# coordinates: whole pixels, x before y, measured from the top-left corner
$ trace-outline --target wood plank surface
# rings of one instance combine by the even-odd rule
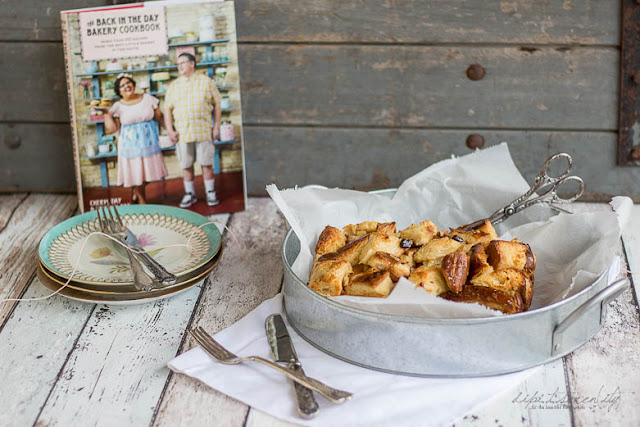
[[[587,193],[583,200],[608,200],[610,195],[627,195],[640,202],[640,168],[616,166],[616,132],[495,131],[484,129],[439,130],[421,129],[386,129],[366,128],[362,129],[246,126],[244,130],[247,182],[249,195],[265,195],[264,187],[272,182],[283,188],[299,185],[317,184],[367,190],[397,187],[407,178],[431,164],[454,155],[460,156],[471,152],[464,142],[471,133],[478,133],[484,137],[486,146],[494,145],[504,141],[508,142],[514,161],[527,180],[531,181],[546,158],[560,151],[569,152],[575,160],[573,173],[585,179]],[[5,147],[0,143],[0,181],[6,184],[5,191],[16,185],[12,177],[25,177],[19,183],[31,182],[35,188],[74,191],[75,185],[71,167],[60,168],[63,159],[56,162],[40,162],[38,175],[25,176],[22,165],[17,158],[39,157],[40,143],[26,143],[16,150],[16,162],[4,162]],[[20,134],[29,135],[39,140],[46,138],[47,147],[66,147],[69,143],[65,136],[68,131],[68,125],[47,125],[26,124],[16,126]],[[291,159],[295,159],[296,167],[292,167]]]
[[[60,0],[53,2],[42,0],[29,1],[27,8],[24,1],[18,0],[3,0],[2,5],[3,12],[0,16],[0,40],[15,41],[61,41],[60,11],[81,8],[106,5],[110,1],[104,0]]]
[[[575,159],[572,174],[580,176],[586,181],[586,193],[584,200],[609,200],[611,195],[625,195],[640,200],[640,168],[616,167],[616,134],[611,132],[496,131],[488,130],[370,129],[333,129],[302,127],[279,128],[263,127],[246,127],[245,134],[248,190],[250,194],[260,194],[267,183],[275,183],[281,188],[312,184],[366,190],[397,187],[406,179],[430,165],[453,155],[460,156],[472,152],[464,143],[469,134],[478,133],[484,137],[486,147],[506,141],[516,165],[527,181],[531,182],[547,158],[559,152],[568,152]]]
[[[276,295],[280,289],[283,276],[283,268],[281,260],[281,247],[285,232],[284,221],[271,200],[266,198],[251,198],[246,211],[234,214],[229,225],[231,232],[225,235],[225,249],[218,266],[211,276],[210,282],[203,292],[190,327],[200,326],[212,334],[230,326],[255,308],[263,301]],[[153,425],[162,426],[187,425],[220,425],[239,426],[243,424],[249,410],[247,406],[224,395],[186,376],[174,374],[170,379]],[[191,337],[188,337],[180,353],[190,349],[195,345]],[[239,240],[233,239],[232,234]]]
[[[419,0],[396,2],[382,2],[375,0],[352,2],[289,0],[275,2],[268,0],[236,1],[237,29],[240,42],[391,43],[506,43],[608,45],[618,44],[620,2],[604,2],[595,0],[552,2],[539,2],[528,0],[501,2],[437,1]],[[65,0],[52,3],[40,0],[32,1],[27,9],[20,0],[5,0],[0,18],[0,40],[18,40],[49,41],[60,40],[59,10],[63,10],[104,5],[111,2],[104,0]]]
[[[244,45],[239,47],[244,124],[400,127],[454,127],[613,130],[617,128],[618,51],[614,48],[564,48],[542,47],[531,50],[517,47],[322,45]],[[6,96],[0,107],[0,121],[35,122],[68,122],[67,100],[62,53],[59,43],[0,43],[0,55],[13,58],[7,68],[7,77],[0,81],[0,89]],[[470,81],[464,71],[473,63],[483,64],[487,74],[481,81]]]
[[[3,95],[3,101],[0,110],[0,122],[69,122],[68,102],[62,44],[50,42],[36,43],[18,42],[12,43],[0,42],[0,58],[4,58],[0,83],[0,91]]]
[[[77,207],[77,200],[75,196],[48,195],[32,194],[15,207],[9,221],[0,234],[0,299],[11,298],[19,298],[35,274],[38,260],[37,255],[37,250],[41,239],[50,228],[72,215]],[[15,305],[15,302],[0,303],[0,326]]]
[[[494,2],[478,1],[431,1],[427,0],[391,1],[366,0],[362,1],[337,1],[287,0],[276,2],[268,0],[236,1],[238,37],[241,42],[392,43],[504,43],[609,45],[618,43],[620,2],[582,1],[542,2],[523,0]]]
[[[476,127],[483,128],[617,130],[618,52],[617,48],[564,48],[542,47],[531,49],[515,47],[426,46],[298,45],[243,45],[239,49],[245,124],[399,127]],[[486,76],[481,81],[472,81],[464,74],[472,63],[480,63],[486,70]]]
[[[78,303],[59,296],[55,296],[42,301],[22,302],[18,304],[9,321],[0,331],[0,392],[0,426],[16,426],[34,425],[41,409],[49,397],[49,393],[60,377],[61,370],[65,365],[68,355],[77,348],[76,342],[95,306],[90,304]],[[35,278],[23,298],[36,298],[50,295],[51,291],[46,288]],[[34,270],[37,261],[31,258]],[[67,372],[72,378],[74,372]],[[63,400],[59,405],[64,406]]]
[[[0,194],[0,232],[2,232],[8,224],[14,213],[16,208],[28,197],[28,193],[16,193],[14,194]]]
[[[0,144],[0,189],[12,191],[61,191],[76,192],[71,133],[69,124],[53,124],[31,123],[9,124],[0,123],[0,141],[19,141],[19,146],[11,149],[8,144]]]
[[[493,426],[514,426],[519,425],[528,427],[571,426],[571,415],[569,407],[556,407],[536,404],[536,399],[547,399],[555,393],[561,396],[566,393],[566,387],[563,361],[561,359],[534,369],[535,373],[521,384],[483,404],[478,408],[452,423],[452,427]]]

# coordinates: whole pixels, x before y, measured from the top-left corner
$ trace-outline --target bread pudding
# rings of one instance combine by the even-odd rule
[[[536,257],[529,246],[515,239],[511,241],[499,240],[494,228],[486,219],[483,224],[470,231],[460,228],[441,231],[430,221],[413,224],[403,230],[397,231],[395,223],[364,222],[345,226],[342,230],[328,225],[320,234],[315,250],[315,257],[309,278],[309,287],[325,296],[352,295],[350,296],[387,297],[402,276],[431,293],[448,300],[460,302],[474,302],[508,314],[519,313],[528,309],[532,300]]]

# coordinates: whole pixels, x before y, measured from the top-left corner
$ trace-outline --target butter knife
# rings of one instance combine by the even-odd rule
[[[135,251],[142,251],[140,252],[132,252],[135,257],[147,268],[158,283],[163,286],[167,286],[175,284],[177,281],[177,277],[173,274],[167,271],[164,267],[148,254],[146,253],[144,248],[140,244],[136,236],[129,228],[125,227],[126,234],[125,239],[127,246]]]
[[[266,332],[273,356],[276,362],[286,363],[290,369],[303,375],[305,375],[300,362],[296,354],[292,341],[281,314],[275,314],[268,317],[265,324]],[[300,415],[306,418],[313,418],[319,411],[319,406],[311,390],[295,381],[293,384]]]

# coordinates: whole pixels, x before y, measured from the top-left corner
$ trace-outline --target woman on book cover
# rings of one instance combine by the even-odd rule
[[[130,74],[122,73],[117,78],[114,84],[114,90],[119,99],[105,114],[105,129],[107,133],[113,133],[120,130],[120,135],[118,139],[118,167],[117,184],[128,188],[132,187],[132,203],[146,204],[145,195],[145,186],[147,182],[163,180],[168,174],[159,143],[159,124],[163,124],[163,118],[158,99],[148,94],[135,93],[136,83]]]

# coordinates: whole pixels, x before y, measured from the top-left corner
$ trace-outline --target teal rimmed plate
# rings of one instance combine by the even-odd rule
[[[169,206],[157,205],[132,205],[118,207],[118,211],[125,225],[137,236],[140,243],[150,255],[177,276],[183,275],[202,267],[217,254],[221,246],[221,236],[217,227],[213,224],[202,225],[210,221],[207,218],[191,211]],[[126,251],[117,243],[103,236],[91,233],[99,231],[96,212],[92,211],[71,218],[53,227],[42,239],[39,246],[39,259],[46,268],[62,278],[69,279],[73,273],[73,281],[81,283],[106,284],[133,284],[133,277]],[[189,243],[191,251],[185,246]]]

